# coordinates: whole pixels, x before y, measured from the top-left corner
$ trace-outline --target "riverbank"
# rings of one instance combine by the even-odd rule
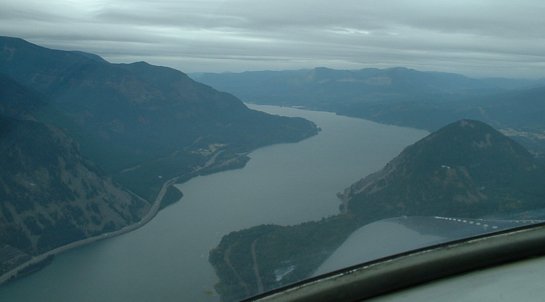
[[[54,262],[38,273],[0,287],[0,301],[39,301],[45,297],[51,301],[61,302],[128,301],[139,302],[156,301],[197,301],[216,302],[220,299],[213,289],[219,280],[208,260],[209,251],[217,246],[224,234],[262,224],[293,225],[338,213],[338,202],[334,195],[352,182],[380,168],[407,145],[423,137],[426,133],[395,127],[390,127],[353,118],[346,118],[330,113],[275,107],[255,106],[256,109],[283,116],[296,115],[315,122],[322,130],[320,134],[295,144],[277,144],[257,149],[248,155],[252,158],[244,168],[193,178],[182,185],[174,185],[183,191],[184,198],[163,211],[145,227],[121,236],[75,249],[57,256]],[[255,246],[257,264],[264,288],[269,276],[266,272],[271,271],[261,256],[267,246],[266,241],[258,240]],[[273,269],[271,278],[286,280],[296,272],[290,271],[291,265],[287,264]],[[251,241],[244,250],[251,262]],[[256,278],[252,265],[248,265],[248,273]],[[228,253],[230,262],[239,259],[234,254]],[[201,166],[208,161],[203,159]]]
[[[23,272],[31,267],[38,266],[42,268],[49,264],[53,261],[53,257],[61,253],[102,240],[122,235],[135,230],[145,225],[153,219],[160,210],[173,203],[172,201],[167,201],[167,203],[163,204],[165,196],[169,189],[178,190],[173,184],[181,184],[197,176],[233,169],[242,168],[248,162],[249,158],[244,154],[237,155],[236,158],[228,158],[219,160],[219,156],[223,153],[223,150],[219,150],[210,155],[210,158],[205,165],[196,169],[189,175],[176,176],[164,182],[160,190],[152,204],[147,214],[139,221],[133,224],[124,227],[118,230],[90,237],[61,246],[42,254],[30,257],[31,259],[17,266],[4,274],[0,275],[0,285],[30,274]],[[135,197],[148,203],[148,201],[130,190],[124,189]],[[40,269],[32,271],[35,272]]]
[[[121,235],[140,228],[153,219],[157,213],[160,207],[162,199],[166,193],[168,188],[178,180],[178,176],[165,182],[147,214],[139,221],[133,224],[124,227],[116,231],[102,234],[77,241],[61,246],[42,254],[33,257],[28,261],[5,273],[0,276],[0,285],[8,281],[16,279],[19,273],[31,266],[44,262],[49,258],[66,251],[72,249],[98,241]],[[133,193],[132,194],[139,199],[143,199],[137,195]]]

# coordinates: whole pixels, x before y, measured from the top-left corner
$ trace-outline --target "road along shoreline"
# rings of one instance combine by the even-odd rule
[[[160,191],[156,197],[149,210],[148,213],[137,222],[126,226],[118,230],[79,240],[56,248],[39,255],[34,256],[29,260],[21,264],[0,276],[0,285],[1,285],[17,277],[20,272],[29,267],[40,263],[47,260],[48,258],[72,249],[98,241],[117,236],[133,231],[145,225],[155,217],[160,208],[161,202],[169,187],[176,183],[180,177],[174,177],[174,178],[167,180],[163,185]],[[129,191],[127,191],[136,197],[142,199],[141,197]]]

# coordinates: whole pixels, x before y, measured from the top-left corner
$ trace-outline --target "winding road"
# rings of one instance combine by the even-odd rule
[[[33,257],[26,262],[5,273],[0,276],[0,284],[6,282],[17,275],[20,271],[32,265],[39,263],[48,257],[56,255],[71,249],[116,236],[138,229],[153,219],[160,209],[161,201],[166,193],[168,187],[176,183],[179,177],[175,177],[166,181],[163,185],[147,214],[139,221],[133,224],[124,227],[116,231],[102,234],[77,241],[61,246],[42,254]],[[134,193],[127,190],[125,190],[137,198],[147,202],[146,200]]]

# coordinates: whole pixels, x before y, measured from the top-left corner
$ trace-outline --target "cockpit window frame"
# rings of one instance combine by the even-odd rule
[[[481,269],[489,268],[508,263],[537,257],[545,255],[545,223],[538,223],[448,242],[398,254],[353,266],[312,278],[244,300],[269,302],[284,301],[359,301],[376,297],[441,279]]]

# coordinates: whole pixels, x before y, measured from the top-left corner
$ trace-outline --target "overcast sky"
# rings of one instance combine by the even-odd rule
[[[476,76],[545,77],[545,0],[447,0],[249,0],[42,0],[0,0],[0,35],[16,36],[47,47],[92,52],[100,55],[112,62],[146,61],[150,63],[173,67],[186,72],[213,71],[273,70],[307,68],[319,66],[348,69],[402,66],[423,70],[447,71]]]

